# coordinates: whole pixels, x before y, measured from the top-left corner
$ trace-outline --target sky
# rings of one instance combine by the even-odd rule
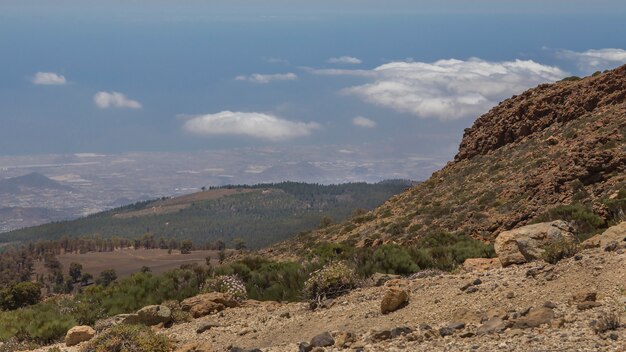
[[[144,151],[192,151],[243,147],[345,145],[401,146],[422,155],[448,159],[454,155],[463,132],[475,119],[505,98],[542,83],[613,68],[626,63],[626,2],[605,0],[506,1],[328,0],[315,1],[283,0],[176,1],[0,0],[0,155]]]

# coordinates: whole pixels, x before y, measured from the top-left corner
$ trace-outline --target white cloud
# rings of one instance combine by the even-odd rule
[[[101,109],[110,108],[125,108],[138,109],[142,107],[141,103],[135,100],[128,99],[124,94],[117,92],[104,92],[102,91],[95,94],[93,98],[94,103]]]
[[[38,85],[64,85],[67,83],[66,78],[62,75],[57,74],[52,72],[37,72],[31,80],[33,84]]]
[[[355,57],[347,56],[342,56],[340,57],[334,57],[327,60],[327,63],[336,64],[361,64],[362,62],[363,61]]]
[[[614,48],[605,48],[603,49],[593,49],[582,52],[577,52],[569,50],[561,50],[557,51],[557,57],[563,59],[575,61],[578,68],[585,72],[590,72],[612,68],[618,65],[626,64],[626,50]]]
[[[307,136],[320,127],[318,123],[312,122],[308,123],[285,120],[275,116],[268,114],[252,112],[241,112],[224,111],[214,114],[209,114],[192,117],[184,123],[183,128],[187,132],[199,135],[240,135],[247,136],[274,141],[285,140],[294,138]]]
[[[243,76],[243,75],[235,77],[236,80],[241,81],[246,81],[256,83],[265,84],[269,83],[273,81],[290,81],[297,80],[298,76],[293,73],[285,73],[283,74],[253,74],[249,76]]]
[[[344,89],[344,93],[356,96],[367,102],[424,118],[435,118],[446,120],[475,117],[483,113],[503,99],[523,91],[538,84],[557,80],[569,75],[557,67],[543,65],[529,60],[525,61],[521,60],[498,62],[490,62],[474,58],[467,60],[440,60],[432,63],[416,62],[392,62],[378,67],[370,71],[373,82]],[[355,70],[359,76],[367,76],[360,70]],[[331,74],[349,74],[351,73],[334,72]]]
[[[355,126],[366,128],[372,128],[376,126],[376,122],[370,119],[366,118],[362,116],[359,116],[354,118],[353,119],[352,121]]]

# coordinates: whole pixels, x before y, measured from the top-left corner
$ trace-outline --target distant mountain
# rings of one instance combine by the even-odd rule
[[[141,202],[75,220],[52,223],[0,234],[0,243],[5,242],[48,239],[57,239],[64,235],[75,236],[99,235],[103,237],[120,236],[130,238],[143,236],[148,233],[156,237],[191,239],[199,244],[221,240],[231,245],[234,238],[242,238],[250,248],[265,246],[318,227],[324,217],[330,217],[334,222],[346,220],[359,208],[371,210],[393,195],[402,191],[411,185],[411,181],[400,180],[375,184],[353,183],[338,185],[324,185],[288,182],[250,186],[227,186],[173,198],[164,198],[152,201]]]
[[[45,221],[63,220],[74,216],[70,213],[46,208],[36,207],[2,207],[0,210],[0,232],[4,232],[21,228],[38,225]]]
[[[573,220],[581,233],[591,233],[626,218],[626,65],[616,69],[581,79],[572,78],[551,84],[544,84],[506,100],[476,120],[473,126],[465,131],[457,157],[428,180],[392,198],[368,214],[360,215],[346,222],[279,245],[273,249],[273,253],[290,252],[308,247],[315,241],[345,242],[360,246],[376,246],[390,241],[410,245],[426,235],[447,232],[461,233],[484,241],[493,241],[500,232],[535,222],[557,219]]]
[[[0,194],[11,195],[16,195],[35,190],[51,190],[72,191],[71,187],[63,185],[39,173],[34,172],[22,176],[14,177],[0,180]]]

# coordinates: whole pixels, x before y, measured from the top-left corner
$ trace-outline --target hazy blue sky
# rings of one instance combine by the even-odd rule
[[[543,82],[555,81],[569,75],[581,75],[626,64],[626,1],[455,1],[375,0],[282,1],[278,0],[176,1],[0,0],[0,155],[39,153],[146,151],[173,151],[250,146],[342,144],[398,144],[422,154],[453,155],[462,132],[474,119],[502,99]]]

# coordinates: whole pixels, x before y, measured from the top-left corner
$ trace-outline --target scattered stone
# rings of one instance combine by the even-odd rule
[[[209,330],[214,327],[219,327],[220,325],[214,322],[206,322],[201,324],[200,324],[196,331],[197,334],[201,334],[204,332]]]
[[[287,319],[291,318],[291,316],[289,312],[284,312],[280,314],[281,319],[282,318],[286,318]]]
[[[472,332],[465,332],[460,335],[458,335],[462,338],[469,338],[474,336],[476,335]]]
[[[454,330],[461,330],[465,328],[465,323],[461,322],[455,322],[448,325],[446,326]]]
[[[554,303],[550,301],[546,301],[543,305],[543,307],[548,308],[549,308],[553,309],[557,307],[558,306]]]
[[[597,297],[597,292],[593,291],[580,291],[573,295],[571,302],[578,303],[593,301],[596,301]]]
[[[482,280],[478,278],[476,279],[471,283],[474,285],[478,285],[482,284]]]
[[[356,337],[354,333],[350,332],[340,332],[336,334],[334,334],[335,346],[342,348],[346,348],[351,346],[356,340]]]
[[[498,333],[503,331],[506,329],[506,325],[505,325],[503,320],[499,317],[493,317],[488,320],[482,325],[478,328],[476,333],[477,335],[481,335],[493,333]]]
[[[423,323],[422,322],[419,326],[419,329],[422,330],[431,330],[432,328],[429,324]]]
[[[609,252],[613,252],[618,250],[619,249],[619,245],[617,241],[611,241],[604,247],[604,251]]]
[[[449,336],[454,334],[454,329],[451,328],[446,326],[447,327],[442,327],[439,329],[439,333],[441,337]]]
[[[385,294],[381,302],[381,313],[386,314],[397,310],[407,305],[409,301],[409,295],[407,291],[402,289],[396,288],[389,288]]]
[[[389,330],[383,330],[375,332],[372,335],[372,340],[375,342],[377,342],[390,339],[392,338],[392,332]]]
[[[312,338],[310,344],[313,347],[325,347],[332,346],[336,343],[332,336],[329,332],[324,332]]]
[[[478,288],[474,286],[472,286],[468,288],[464,291],[467,293],[474,293],[478,291]]]
[[[531,310],[527,315],[520,318],[512,322],[512,329],[524,329],[537,327],[550,322],[554,317],[554,311],[550,308],[542,307],[540,308]]]
[[[299,352],[310,352],[312,351],[314,346],[312,346],[307,342],[303,342],[299,344],[298,349],[299,347]]]
[[[89,326],[76,326],[67,331],[65,338],[65,342],[66,346],[71,347],[69,346],[74,346],[82,342],[89,341],[95,336],[96,332],[94,329]]]
[[[515,297],[515,296],[514,292],[511,291],[507,293],[506,297],[507,299],[511,299]]]
[[[473,286],[473,283],[469,282],[471,283],[467,283],[460,287],[461,292],[462,291],[466,291],[469,287]]]
[[[574,256],[574,260],[579,261],[583,259],[583,256],[581,254],[577,254]]]
[[[588,302],[584,302],[577,304],[577,309],[582,311],[583,310],[587,310],[602,306],[602,303],[593,301],[586,301]]]
[[[576,237],[573,234],[573,228],[568,222],[561,220],[528,225],[500,233],[496,239],[494,245],[496,253],[501,262],[503,267],[515,264],[521,264],[541,259],[547,245],[558,242],[565,241],[574,242]]]
[[[230,347],[232,348],[228,349],[228,352],[262,352],[261,350],[257,348],[251,349],[246,349],[238,347]]]
[[[617,333],[611,333],[610,335],[609,333],[609,338],[612,340],[617,341],[619,337]]]
[[[215,351],[211,345],[207,342],[201,341],[203,342],[194,342],[186,344],[182,346],[175,350],[177,352],[213,352]]]

